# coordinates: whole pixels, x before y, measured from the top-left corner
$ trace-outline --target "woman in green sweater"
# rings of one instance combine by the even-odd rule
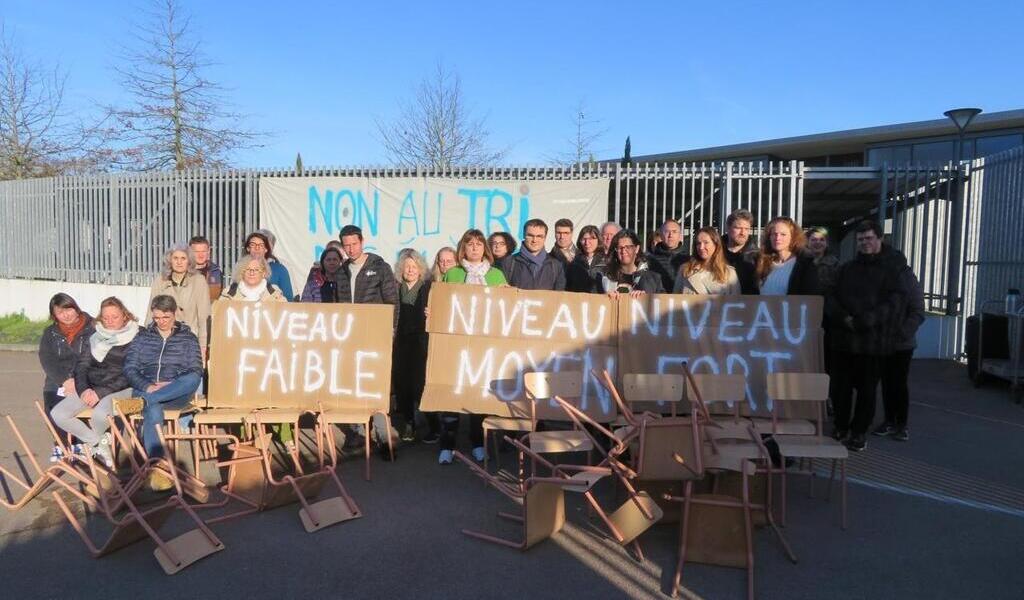
[[[447,283],[493,286],[508,285],[504,275],[499,268],[493,267],[494,259],[482,231],[473,228],[464,233],[457,247],[456,256],[458,264],[447,271],[442,280]],[[459,426],[459,415],[455,413],[442,413],[442,424],[441,448],[438,460],[439,464],[451,464]],[[473,448],[472,453],[475,460],[482,462],[485,456],[485,449],[483,445],[483,430],[482,426],[485,415],[470,414],[470,437]]]

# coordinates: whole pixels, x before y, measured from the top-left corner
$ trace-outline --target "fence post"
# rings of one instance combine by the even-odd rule
[[[109,242],[108,281],[114,284],[127,284],[127,271],[120,263],[122,255],[121,248],[121,231],[122,223],[120,215],[119,180],[118,175],[110,174],[108,178],[109,226]]]
[[[884,237],[884,231],[886,216],[886,209],[888,190],[888,172],[887,163],[883,162],[880,168],[881,185],[880,188],[877,221],[882,228]]]
[[[959,314],[960,275],[963,268],[961,254],[963,243],[964,214],[963,216],[965,189],[969,184],[969,163],[961,161],[956,166],[957,185],[955,187],[955,193],[952,205],[952,215],[948,249],[946,315],[953,316]]]
[[[725,163],[724,184],[724,192],[721,197],[722,204],[720,209],[721,229],[725,228],[726,220],[732,209],[732,179],[734,162],[728,161]]]

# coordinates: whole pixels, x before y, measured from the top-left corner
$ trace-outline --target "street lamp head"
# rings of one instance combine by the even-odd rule
[[[976,108],[958,108],[945,111],[943,114],[954,122],[961,136],[975,117],[982,112],[982,109]]]

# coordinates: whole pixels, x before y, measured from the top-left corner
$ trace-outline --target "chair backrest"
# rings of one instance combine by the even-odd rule
[[[529,548],[538,543],[547,539],[562,529],[565,521],[564,491],[561,486],[550,483],[533,483],[527,491],[524,500],[524,549]]]
[[[698,421],[690,417],[668,417],[659,419],[645,419],[640,422],[639,456],[636,470],[641,480],[677,481],[691,479],[700,479],[703,475],[702,448],[702,431]],[[677,453],[683,460],[683,466],[678,463],[674,457]]]
[[[825,402],[829,396],[829,375],[822,373],[804,373],[789,372],[767,374],[766,389],[768,397],[776,401]]]
[[[673,417],[677,414],[677,407],[679,402],[683,401],[685,392],[685,379],[682,375],[675,374],[628,373],[623,376],[623,398],[635,414],[647,410],[656,413],[662,413],[667,409]]]
[[[696,387],[696,391],[688,389],[686,394],[694,394],[691,400],[696,403],[698,392],[700,398],[711,413],[738,416],[741,406],[746,402],[746,379],[744,375],[738,374],[692,374],[692,385]]]
[[[562,421],[569,420],[562,408],[551,399],[558,396],[573,404],[578,404],[578,400],[582,394],[583,373],[579,371],[567,371],[565,372],[532,372],[524,374],[524,386],[528,397],[534,401],[534,420],[555,420]]]

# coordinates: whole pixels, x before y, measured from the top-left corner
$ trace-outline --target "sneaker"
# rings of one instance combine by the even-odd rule
[[[440,438],[439,433],[431,431],[421,438],[421,441],[426,444],[434,444],[438,442]]]
[[[406,442],[410,442],[415,441],[415,430],[411,424],[406,424],[403,429],[400,437],[402,441]]]
[[[84,462],[86,457],[85,448],[82,444],[78,443],[73,444],[71,449],[72,451],[73,458]]]
[[[109,445],[102,444],[102,442],[98,444],[91,449],[94,458],[99,460],[107,469],[113,470],[115,466],[114,460]]]
[[[377,449],[378,453],[382,460],[386,462],[392,462],[393,460],[397,460],[398,454],[397,449],[393,449],[388,446],[388,444],[385,443],[381,444],[377,444]]]
[[[472,455],[474,459],[478,462],[483,462],[486,457],[486,452],[484,447],[480,446],[472,449]]]
[[[897,430],[891,423],[885,422],[872,431],[872,435],[879,436],[889,436],[895,434]]]
[[[909,441],[909,430],[905,427],[900,427],[894,432],[892,436],[894,440],[904,442]]]
[[[155,492],[160,492],[168,490],[173,487],[173,481],[161,472],[153,470],[149,475],[148,480],[148,485],[149,489]]]
[[[839,442],[843,442],[848,436],[848,431],[844,429],[834,428],[832,432],[831,437],[835,440]]]
[[[51,454],[49,458],[49,462],[54,463],[60,462],[65,456],[63,448],[57,445],[54,445]]]
[[[859,452],[866,449],[866,436],[863,434],[855,434],[846,440],[845,444],[848,450],[854,452]]]
[[[452,464],[453,460],[453,451],[449,450],[441,450],[439,454],[438,461],[439,465],[447,465]]]

